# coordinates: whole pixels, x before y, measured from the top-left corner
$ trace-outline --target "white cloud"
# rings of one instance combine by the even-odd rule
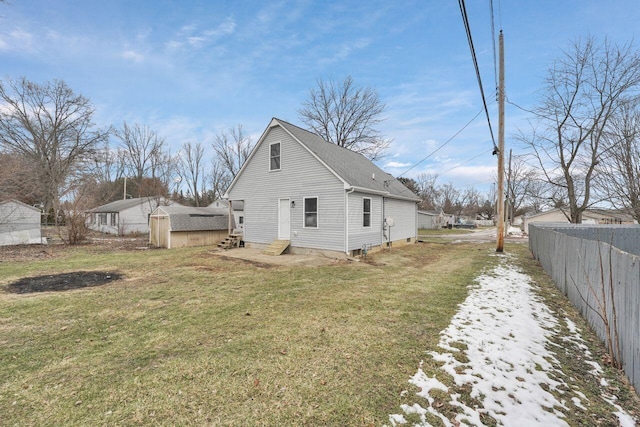
[[[142,62],[144,59],[144,55],[141,54],[131,49],[127,49],[122,53],[122,57],[125,59],[138,63]]]
[[[33,43],[34,38],[33,34],[20,28],[17,28],[5,34],[0,34],[0,50],[5,51],[18,51],[31,50]]]
[[[402,168],[406,167],[411,166],[411,163],[405,162],[389,161],[391,162],[387,162],[384,166],[386,168]]]
[[[184,47],[201,48],[207,45],[215,42],[225,36],[233,35],[237,26],[234,18],[228,17],[224,22],[220,23],[217,27],[199,31],[197,25],[193,24],[185,25],[178,31],[173,39],[165,43],[165,47],[172,50],[176,50]]]

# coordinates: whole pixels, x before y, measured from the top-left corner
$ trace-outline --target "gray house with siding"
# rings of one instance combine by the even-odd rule
[[[88,227],[93,230],[105,233],[120,235],[124,235],[132,233],[149,233],[149,218],[151,214],[157,207],[165,205],[177,205],[177,203],[167,200],[163,197],[143,197],[129,199],[119,200],[100,206],[90,211],[88,218]]]
[[[16,200],[8,200],[0,202],[0,246],[10,245],[33,244],[37,244],[46,243],[46,239],[42,237],[41,230],[41,210]]]
[[[277,240],[289,241],[292,253],[302,249],[309,249],[357,254],[364,249],[415,242],[417,235],[417,203],[421,200],[395,178],[383,171],[362,155],[328,142],[319,136],[287,122],[273,118],[240,171],[224,195],[232,204],[243,203],[243,239],[248,246],[265,247]]]

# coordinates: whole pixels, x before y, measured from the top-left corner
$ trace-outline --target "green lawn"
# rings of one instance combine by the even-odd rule
[[[467,294],[467,287],[484,268],[496,263],[492,245],[426,243],[370,255],[363,262],[348,262],[322,267],[271,267],[215,257],[209,248],[167,250],[94,252],[82,247],[69,249],[52,259],[0,263],[0,366],[0,425],[125,425],[348,426],[380,426],[407,401],[400,394],[428,351],[436,348],[440,334]],[[102,270],[122,274],[124,278],[103,286],[60,292],[13,294],[1,291],[21,277],[79,271]]]

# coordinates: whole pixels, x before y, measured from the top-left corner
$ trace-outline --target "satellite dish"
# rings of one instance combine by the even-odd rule
[[[385,220],[386,224],[390,227],[394,226],[394,219],[391,217],[387,217]]]

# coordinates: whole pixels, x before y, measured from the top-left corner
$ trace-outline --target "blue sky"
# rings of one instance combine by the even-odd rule
[[[394,141],[379,166],[396,176],[400,175],[458,132],[483,108],[457,0],[279,1],[123,1],[11,0],[0,5],[0,79],[24,77],[37,83],[61,78],[76,92],[89,98],[96,109],[96,124],[120,126],[124,120],[148,125],[166,138],[175,153],[182,143],[200,141],[208,145],[218,132],[240,124],[256,141],[273,116],[302,126],[297,113],[317,79],[341,79],[351,74],[356,85],[374,88],[387,107],[380,131]],[[501,27],[505,33],[506,91],[509,101],[530,109],[551,63],[575,39],[589,35],[619,43],[626,43],[639,36],[640,6],[636,0],[493,1],[496,34]],[[485,116],[481,115],[447,145],[405,175],[411,177],[423,172],[439,175],[439,184],[452,183],[461,190],[473,186],[485,192],[495,179],[496,162]],[[497,136],[494,60],[489,0],[468,0],[467,9],[493,125]],[[526,128],[527,113],[508,104],[506,110],[506,148],[522,153],[512,138],[518,128]]]

